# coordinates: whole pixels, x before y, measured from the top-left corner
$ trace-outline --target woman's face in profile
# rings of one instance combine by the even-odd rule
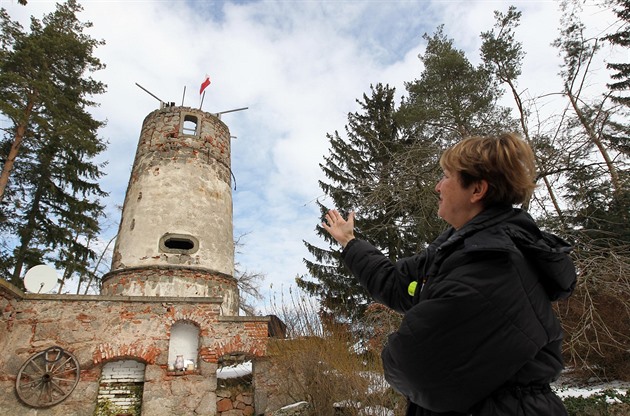
[[[476,199],[474,197],[475,187],[473,186],[466,188],[462,187],[458,171],[454,173],[444,168],[442,177],[435,187],[435,191],[439,194],[439,200],[438,215],[457,230],[479,213],[479,205],[475,203]]]

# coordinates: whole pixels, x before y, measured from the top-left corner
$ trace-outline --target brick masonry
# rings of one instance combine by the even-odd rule
[[[239,317],[239,296],[234,271],[234,253],[230,158],[230,134],[227,126],[216,116],[197,109],[167,105],[149,114],[144,120],[125,200],[110,273],[104,276],[101,296],[25,294],[0,278],[0,415],[101,416],[94,409],[114,400],[119,408],[133,409],[136,401],[141,400],[142,416],[193,415],[247,416],[267,412],[272,383],[262,370],[258,375],[256,362],[266,356],[268,336],[283,326],[269,317]],[[80,377],[77,385],[64,401],[45,409],[33,409],[20,401],[14,384],[22,366],[31,356],[55,345],[72,354],[80,364]],[[253,361],[253,397],[247,392],[233,398],[218,394],[216,373],[221,358],[230,355],[246,357]],[[198,327],[198,344],[185,349],[186,354],[197,351],[191,371],[175,371],[169,367],[169,346],[182,345],[171,341],[171,328],[180,322]],[[48,379],[43,373],[34,379]]]
[[[177,266],[151,266],[147,267],[128,268],[112,271],[104,276],[101,294],[106,295],[156,296],[207,297],[221,297],[223,301],[221,307],[221,315],[236,315],[239,302],[238,295],[237,282],[233,277],[201,268],[192,268]]]
[[[133,412],[136,406],[140,406],[142,402],[142,395],[144,380],[145,364],[135,360],[117,360],[105,364],[102,368],[96,407],[99,409],[119,409],[120,413]]]
[[[270,318],[259,317],[221,316],[222,298],[134,297],[114,296],[46,295],[25,294],[0,279],[0,352],[0,415],[93,415],[97,401],[100,382],[112,376],[102,372],[104,365],[122,360],[132,360],[145,366],[142,400],[143,415],[162,416],[178,414],[217,415],[216,373],[220,357],[231,354],[245,355],[255,361],[265,356]],[[32,355],[52,346],[59,346],[75,356],[81,368],[79,383],[66,400],[40,413],[20,402],[15,391],[16,377],[23,363]],[[194,372],[170,373],[167,368],[170,328],[180,320],[199,326],[199,346],[198,367]],[[262,387],[258,393],[266,394]]]

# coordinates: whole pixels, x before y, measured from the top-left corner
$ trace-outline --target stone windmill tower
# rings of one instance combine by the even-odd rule
[[[0,326],[4,331],[0,337],[0,368],[16,376],[0,378],[0,408],[11,414],[25,414],[33,409],[44,408],[52,416],[99,413],[103,409],[120,409],[121,414],[146,414],[158,416],[201,414],[243,416],[266,413],[282,402],[274,394],[275,373],[266,358],[269,337],[284,337],[284,324],[273,316],[239,316],[239,296],[234,271],[234,254],[230,158],[230,131],[218,116],[196,109],[170,104],[152,112],[144,120],[124,203],[111,271],[103,277],[101,295],[60,295],[24,293],[0,278]],[[219,383],[220,367],[245,360],[252,362],[250,379],[230,387]]]
[[[123,207],[121,223],[114,250],[111,272],[103,278],[102,295],[185,297],[223,297],[221,311],[223,315],[237,315],[239,306],[238,292],[234,272],[234,256],[230,156],[230,133],[228,127],[215,115],[197,109],[167,105],[147,115],[143,123],[134,163]]]

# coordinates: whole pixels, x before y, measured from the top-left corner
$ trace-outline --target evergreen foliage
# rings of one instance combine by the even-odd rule
[[[623,26],[617,32],[606,35],[603,39],[609,41],[611,44],[621,46],[626,48],[630,46],[630,0],[612,0],[613,10]],[[616,81],[607,86],[614,92],[617,93],[630,91],[630,63],[624,62],[619,63],[608,63],[607,67],[615,72],[610,77]],[[630,107],[630,97],[627,95],[613,95],[612,99],[617,102]]]
[[[331,201],[331,206],[319,205],[323,217],[329,208],[338,208],[345,217],[352,210],[356,211],[356,232],[358,237],[370,241],[393,261],[419,252],[447,226],[437,216],[437,200],[434,189],[440,177],[439,158],[444,148],[468,135],[503,131],[514,126],[508,110],[496,105],[501,93],[491,73],[482,67],[475,68],[439,27],[433,36],[424,35],[427,42],[426,53],[420,57],[425,66],[421,78],[406,85],[409,96],[397,109],[394,99],[394,89],[379,84],[371,88],[371,97],[364,94],[360,112],[349,114],[345,138],[337,132],[328,136],[331,151],[321,168],[330,182],[320,182],[320,186]],[[322,227],[318,226],[316,232],[329,246],[324,248],[304,242],[315,261],[304,259],[312,279],[297,278],[298,286],[321,299],[324,314],[330,314],[338,319],[362,317],[369,302],[369,297],[343,266],[340,256],[341,250]]]
[[[584,39],[584,26],[577,16],[576,10],[565,5],[565,13],[561,35],[554,43],[565,61],[561,72],[564,82],[564,94],[568,99],[570,110],[557,128],[555,149],[556,153],[562,155],[555,160],[555,169],[548,174],[562,177],[563,196],[567,206],[558,214],[563,217],[564,229],[560,232],[584,236],[597,240],[605,236],[606,246],[616,239],[614,245],[630,243],[628,228],[628,214],[627,209],[629,185],[627,168],[630,140],[628,134],[630,126],[627,122],[627,111],[617,100],[609,101],[609,94],[589,99],[583,98],[584,90],[592,73],[591,62],[601,47],[598,39]]]
[[[561,74],[564,82],[564,95],[568,101],[568,109],[562,122],[556,128],[559,146],[555,149],[560,156],[556,169],[555,180],[562,195],[563,208],[556,215],[544,217],[543,221],[559,225],[557,231],[573,242],[576,267],[580,272],[575,293],[568,301],[562,317],[567,336],[568,354],[571,365],[578,367],[591,367],[607,377],[626,377],[630,368],[630,308],[628,302],[630,295],[630,212],[628,208],[630,201],[630,180],[628,173],[629,128],[627,104],[613,95],[624,88],[602,91],[600,96],[587,97],[585,91],[593,74],[592,61],[601,48],[601,40],[584,37],[584,25],[578,18],[580,3],[568,2],[565,6],[561,37],[555,42],[564,60]]]
[[[100,230],[99,219],[103,214],[103,206],[99,200],[107,194],[100,189],[98,181],[103,176],[102,165],[94,163],[94,158],[106,149],[106,143],[97,136],[97,130],[105,124],[94,119],[88,110],[96,105],[91,97],[104,92],[106,86],[88,75],[105,67],[93,54],[94,49],[104,42],[94,40],[83,32],[92,24],[79,21],[76,15],[82,9],[76,0],[68,0],[41,20],[31,18],[30,32],[11,20],[4,9],[0,9],[0,111],[9,121],[0,149],[3,165],[0,181],[1,221],[0,231],[5,239],[0,263],[2,276],[22,288],[21,274],[29,267],[42,262],[52,262],[57,269],[64,270],[64,279],[76,273],[82,276],[89,276],[88,265],[96,256],[90,244],[96,239]]]
[[[426,143],[439,143],[442,150],[467,136],[497,133],[514,126],[510,120],[510,110],[496,104],[502,93],[492,75],[484,66],[474,67],[466,57],[464,52],[455,48],[452,39],[448,39],[440,26],[433,36],[423,35],[427,43],[425,53],[420,58],[424,65],[424,69],[419,79],[406,85],[410,97],[401,104],[400,115],[406,128],[411,129],[410,136],[423,139]]]
[[[394,257],[403,249],[401,232],[395,227],[395,220],[404,219],[396,206],[395,195],[391,194],[380,200],[374,198],[375,189],[395,180],[392,163],[392,156],[400,145],[398,127],[395,119],[394,89],[380,84],[371,87],[371,97],[364,94],[363,101],[356,100],[362,111],[348,114],[349,123],[346,127],[347,141],[337,133],[327,135],[332,150],[320,166],[332,183],[320,182],[320,186],[332,201],[333,206],[328,207],[318,202],[323,217],[329,208],[335,207],[347,215],[352,209],[359,213],[356,224],[358,236],[376,242],[387,242],[387,255]],[[353,318],[361,315],[368,302],[368,294],[351,276],[340,261],[340,249],[324,229],[318,224],[316,233],[330,245],[326,249],[304,242],[317,261],[304,260],[309,271],[316,281],[297,278],[298,286],[321,299],[325,313],[332,313],[342,318]]]
[[[630,179],[628,172],[629,139],[628,106],[620,93],[627,92],[625,65],[609,65],[617,82],[599,96],[587,95],[594,57],[600,52],[602,39],[627,49],[628,1],[612,0],[618,16],[624,23],[622,29],[601,39],[585,39],[585,27],[579,19],[580,2],[567,0],[562,2],[563,18],[560,25],[560,36],[554,43],[564,61],[559,71],[563,81],[557,93],[566,98],[566,108],[543,119],[537,106],[540,97],[522,97],[528,86],[518,86],[524,53],[516,35],[522,14],[511,6],[506,13],[495,12],[495,28],[481,34],[481,65],[475,67],[444,33],[441,25],[432,36],[424,35],[428,47],[420,58],[425,67],[419,78],[406,84],[408,94],[397,108],[393,101],[393,91],[378,85],[361,103],[362,112],[349,115],[345,138],[338,133],[328,136],[331,146],[322,169],[330,181],[320,183],[332,206],[320,205],[322,215],[330,208],[337,207],[345,216],[351,209],[357,212],[357,236],[371,242],[393,260],[418,252],[446,226],[437,219],[434,187],[439,177],[438,159],[444,148],[470,135],[492,135],[502,131],[517,131],[531,144],[536,157],[539,186],[532,200],[524,205],[544,228],[570,240],[575,248],[573,254],[579,274],[575,295],[560,306],[559,312],[567,335],[567,358],[575,368],[597,368],[606,376],[628,377],[630,338],[629,278],[630,274]],[[324,249],[310,243],[305,243],[315,261],[305,260],[311,276],[298,279],[298,284],[309,293],[320,298],[325,313],[338,319],[363,317],[370,300],[342,266],[339,247],[319,226],[316,233],[329,245]],[[509,110],[497,104],[504,88],[511,93],[517,113],[514,120]],[[378,321],[352,321],[370,336],[377,334]]]

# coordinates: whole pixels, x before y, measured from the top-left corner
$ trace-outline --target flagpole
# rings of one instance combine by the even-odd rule
[[[202,95],[201,103],[200,104],[199,109],[201,110],[205,96],[205,90]]]

